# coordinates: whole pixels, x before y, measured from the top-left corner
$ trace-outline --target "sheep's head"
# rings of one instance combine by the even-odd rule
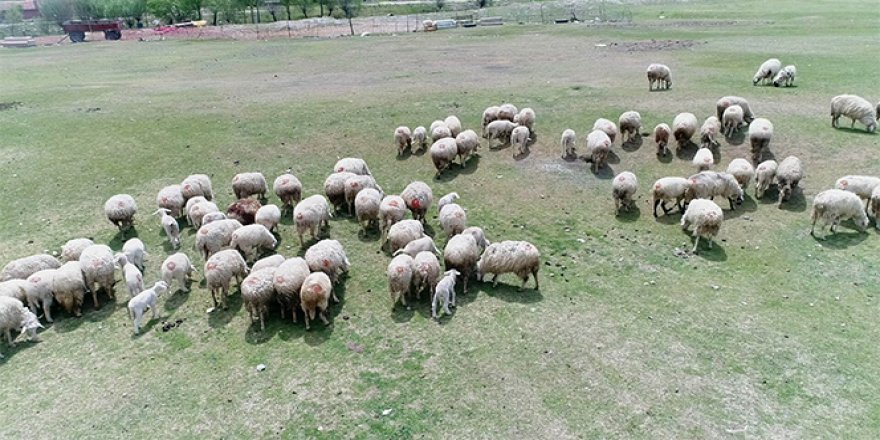
[[[125,266],[128,262],[126,255],[122,253],[116,253],[114,257],[117,264],[117,266],[121,268]]]
[[[155,215],[159,215],[163,217],[166,215],[169,215],[171,211],[169,209],[165,208],[159,208],[152,214]]]
[[[869,223],[868,217],[862,211],[862,215],[854,219],[854,222],[857,227],[859,231],[864,232],[866,229]]]
[[[23,307],[23,316],[21,324],[21,334],[27,333],[30,340],[36,340],[36,333],[38,328],[43,328],[43,325],[39,321],[35,314],[34,314],[29,310]]]
[[[165,281],[160,280],[155,283],[153,287],[153,289],[156,293],[158,297],[159,296],[163,293],[164,293],[168,290],[168,286]]]

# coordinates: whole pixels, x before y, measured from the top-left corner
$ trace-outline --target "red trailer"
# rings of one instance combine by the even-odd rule
[[[106,40],[119,40],[121,37],[122,25],[122,21],[103,19],[98,20],[71,20],[63,22],[61,28],[68,34],[71,41],[76,43],[85,41],[85,32],[96,32],[103,31]]]

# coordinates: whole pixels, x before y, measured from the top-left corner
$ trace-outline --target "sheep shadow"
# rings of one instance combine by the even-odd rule
[[[417,304],[412,303],[417,299],[411,298],[407,301],[407,306],[404,306],[399,303],[399,301],[394,304],[391,313],[391,319],[396,323],[405,323],[411,321],[411,320],[415,314],[418,307]]]
[[[572,155],[560,156],[560,157],[563,161],[571,163],[576,162],[584,159],[581,157],[579,157],[576,153]]]
[[[811,237],[818,243],[822,243],[822,246],[834,249],[845,249],[859,244],[865,240],[870,234],[856,230],[853,222],[849,220],[842,223],[837,226],[837,232],[831,232],[824,227],[818,232],[821,236],[817,234]],[[840,228],[843,226],[853,230],[846,232],[840,232]]]
[[[745,142],[746,134],[746,130],[739,128],[733,132],[730,136],[724,136],[727,143],[733,146],[737,146],[741,145]]]
[[[713,239],[712,248],[708,248],[708,244],[705,239],[700,239],[701,242],[694,256],[698,256],[706,260],[716,262],[722,262],[727,261],[728,258],[725,250],[717,241]],[[693,243],[694,238],[691,236],[691,243]]]
[[[658,214],[659,216],[655,218],[655,222],[666,225],[680,225],[681,221],[681,216],[684,212],[678,212],[677,207],[673,207],[669,215],[661,215],[662,210],[658,210]]]
[[[135,340],[139,339],[148,333],[152,331],[156,324],[162,322],[162,320],[166,318],[160,313],[156,318],[152,318],[151,311],[145,311],[142,320],[142,325],[138,334],[133,332],[133,320],[130,320],[129,323],[123,326],[131,329],[130,338],[131,340]]]
[[[217,307],[208,314],[208,323],[210,327],[215,328],[225,327],[238,313],[242,308],[243,305],[239,287],[235,292],[232,292],[226,297],[227,309],[224,310],[221,305]],[[239,293],[236,295],[233,293]]]
[[[592,165],[590,168],[590,172],[596,177],[603,180],[608,180],[612,179],[615,175],[614,169],[609,165],[611,164],[606,164],[605,166],[598,169],[599,170],[593,171]]]
[[[293,219],[293,208],[282,208],[282,215],[279,221],[279,225],[292,226],[296,225]]]
[[[626,210],[622,210],[614,215],[617,219],[623,222],[629,223],[638,221],[640,217],[641,213],[640,208],[634,204],[630,209]]]
[[[164,303],[164,309],[170,313],[175,311],[181,306],[187,302],[193,290],[185,291],[181,289],[177,289],[175,292],[168,296]]]
[[[674,156],[675,155],[670,152],[666,154],[656,154],[657,158],[660,163],[668,164],[672,162]]]
[[[691,140],[687,140],[684,144],[675,147],[675,155],[681,160],[688,161],[692,161],[695,155],[699,148],[697,144]]]
[[[724,215],[725,216],[725,220],[734,219],[748,213],[757,211],[758,206],[755,200],[748,194],[744,192],[744,196],[742,204],[737,206],[735,210],[727,210]],[[729,208],[729,204],[724,208]],[[721,203],[725,203],[722,200]]]
[[[868,132],[863,128],[846,127],[838,126],[835,130],[847,133],[857,134],[869,136],[873,136],[877,133],[872,133]]]
[[[490,297],[499,299],[506,302],[511,303],[530,304],[539,302],[543,300],[543,296],[539,290],[534,289],[534,279],[530,278],[525,288],[520,290],[519,285],[513,285],[505,283],[500,279],[506,275],[500,275],[498,286],[493,288],[491,279],[487,279],[482,282],[479,291]]]
[[[41,338],[34,341],[27,340],[26,338],[22,338],[22,340],[16,341],[19,337],[18,333],[12,331],[14,346],[8,346],[4,335],[2,343],[6,348],[5,352],[0,349],[0,366],[11,359],[19,352],[35,344],[42,343]],[[26,347],[23,343],[27,343]],[[39,331],[37,336],[39,338]]]
[[[628,152],[634,152],[638,150],[643,144],[643,137],[637,134],[628,139],[621,144],[621,149]]]
[[[396,156],[396,160],[399,161],[404,161],[408,159],[412,156],[413,156],[413,150],[410,146],[409,148],[405,148],[402,153],[398,153]]]
[[[360,228],[357,233],[359,241],[366,243],[371,242],[377,242],[381,237],[381,231],[377,225],[373,226],[371,225],[368,229]]]
[[[791,196],[790,194],[789,200],[783,202],[779,205],[779,209],[785,210],[791,212],[801,212],[805,211],[807,206],[806,199],[801,188],[799,187],[793,189]]]
[[[521,161],[526,159],[530,156],[531,152],[531,148],[527,147],[523,153],[519,154],[515,153],[512,158],[516,161]]]
[[[121,251],[124,244],[127,240],[135,238],[139,238],[139,234],[136,228],[134,226],[125,233],[121,231],[117,231],[117,232],[106,245],[116,252]]]
[[[465,168],[461,164],[453,162],[444,170],[438,175],[434,176],[433,180],[437,182],[448,182],[454,180],[459,174],[473,174],[479,166],[480,159],[480,155],[473,155],[468,158]]]
[[[607,159],[607,163],[610,164],[619,164],[620,162],[620,158],[613,149],[611,149],[608,154]]]
[[[258,318],[249,324],[244,337],[246,343],[253,345],[258,345],[263,344],[271,340],[274,335],[278,333],[282,325],[282,323],[271,321],[272,311],[271,307],[264,318],[265,322],[265,330],[261,330],[260,325],[260,321]],[[250,321],[250,316],[246,318]]]
[[[428,151],[429,147],[427,144],[423,147],[419,147],[417,148],[414,146],[411,150],[411,155],[414,156],[418,157],[422,156]]]

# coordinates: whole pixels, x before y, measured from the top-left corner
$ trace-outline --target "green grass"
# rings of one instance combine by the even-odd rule
[[[541,289],[518,292],[515,276],[504,275],[498,289],[475,281],[453,316],[432,323],[426,300],[410,311],[391,307],[384,274],[389,258],[378,250],[377,235],[359,236],[357,224],[345,217],[333,219],[328,235],[343,242],[353,266],[327,328],[319,323],[309,332],[271,312],[265,333],[251,325],[236,292],[227,311],[205,312],[211,301],[198,276],[191,293],[176,292],[160,299],[161,319],[150,321],[141,337],[132,336],[120,284],[118,300],[94,311],[88,299],[82,319],[56,311],[57,321],[41,333],[42,342],[2,346],[5,413],[0,418],[0,437],[75,438],[342,438],[875,438],[880,426],[876,333],[878,233],[858,234],[846,228],[823,243],[809,237],[809,200],[845,173],[878,174],[877,135],[829,128],[828,103],[833,95],[853,92],[875,101],[877,18],[868,2],[788,2],[729,4],[719,1],[631,5],[634,26],[516,26],[333,40],[105,42],[0,52],[0,102],[22,103],[0,113],[0,250],[1,261],[58,248],[69,238],[87,236],[119,248],[117,233],[103,217],[102,204],[111,194],[130,192],[140,204],[137,231],[151,253],[145,278],[152,283],[169,248],[151,207],[159,189],[197,171],[212,174],[221,206],[232,202],[230,180],[236,172],[260,170],[271,180],[291,166],[309,194],[316,193],[338,157],[363,156],[387,193],[397,193],[412,180],[428,180],[437,196],[457,190],[472,224],[485,227],[490,240],[529,239],[542,250]],[[582,138],[597,117],[615,118],[626,109],[641,112],[646,131],[686,110],[706,118],[722,95],[742,95],[777,127],[770,148],[779,159],[794,153],[806,163],[803,194],[784,209],[749,196],[741,210],[729,212],[715,246],[687,259],[675,256],[674,248],[691,246],[675,215],[653,220],[648,189],[656,177],[692,174],[689,160],[658,161],[648,137],[637,151],[617,150],[612,172],[631,170],[641,179],[637,214],[614,217],[608,172],[595,177],[585,164],[559,160],[558,136],[569,126]],[[484,107],[508,101],[537,110],[537,140],[528,159],[513,161],[510,149],[483,152],[470,168],[436,179],[425,155],[395,161],[391,135],[396,125],[418,126],[456,113],[466,127],[476,127]],[[752,87],[750,79],[758,65],[771,55],[798,66],[797,88]],[[700,44],[682,50],[628,52],[594,45],[653,39],[693,39]],[[670,92],[648,93],[643,69],[653,61],[671,65],[675,82]],[[287,257],[302,253],[291,227],[283,225],[278,251]],[[721,166],[748,153],[748,146],[723,144]],[[202,267],[192,248],[194,233],[186,227],[182,247]],[[179,319],[181,326],[162,333],[160,321]]]

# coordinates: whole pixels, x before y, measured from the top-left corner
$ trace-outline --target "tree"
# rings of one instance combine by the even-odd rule
[[[23,21],[23,9],[21,5],[16,5],[6,11],[4,15],[4,20],[9,26],[10,34],[14,36],[15,34],[15,27]]]
[[[45,20],[54,22],[60,26],[65,21],[72,19],[75,14],[73,3],[71,0],[43,0],[39,2],[40,13]]]
[[[491,5],[491,0],[476,0],[476,6],[480,9],[482,9]]]
[[[214,27],[218,25],[218,18],[222,12],[227,23],[232,22],[237,10],[235,5],[232,0],[205,0],[204,6],[211,11],[213,17],[212,19]]]
[[[290,19],[290,15],[289,8],[291,4],[295,5],[300,11],[303,14],[304,18],[308,18],[308,12],[310,8],[314,5],[315,1],[313,0],[282,0],[282,4],[286,5],[288,9],[288,19]]]
[[[354,35],[352,20],[353,17],[357,16],[360,10],[362,4],[362,0],[340,0],[339,5],[348,21],[350,27],[350,31],[352,36]]]
[[[445,0],[435,0],[435,6],[437,10],[437,11],[441,11],[445,5]]]

